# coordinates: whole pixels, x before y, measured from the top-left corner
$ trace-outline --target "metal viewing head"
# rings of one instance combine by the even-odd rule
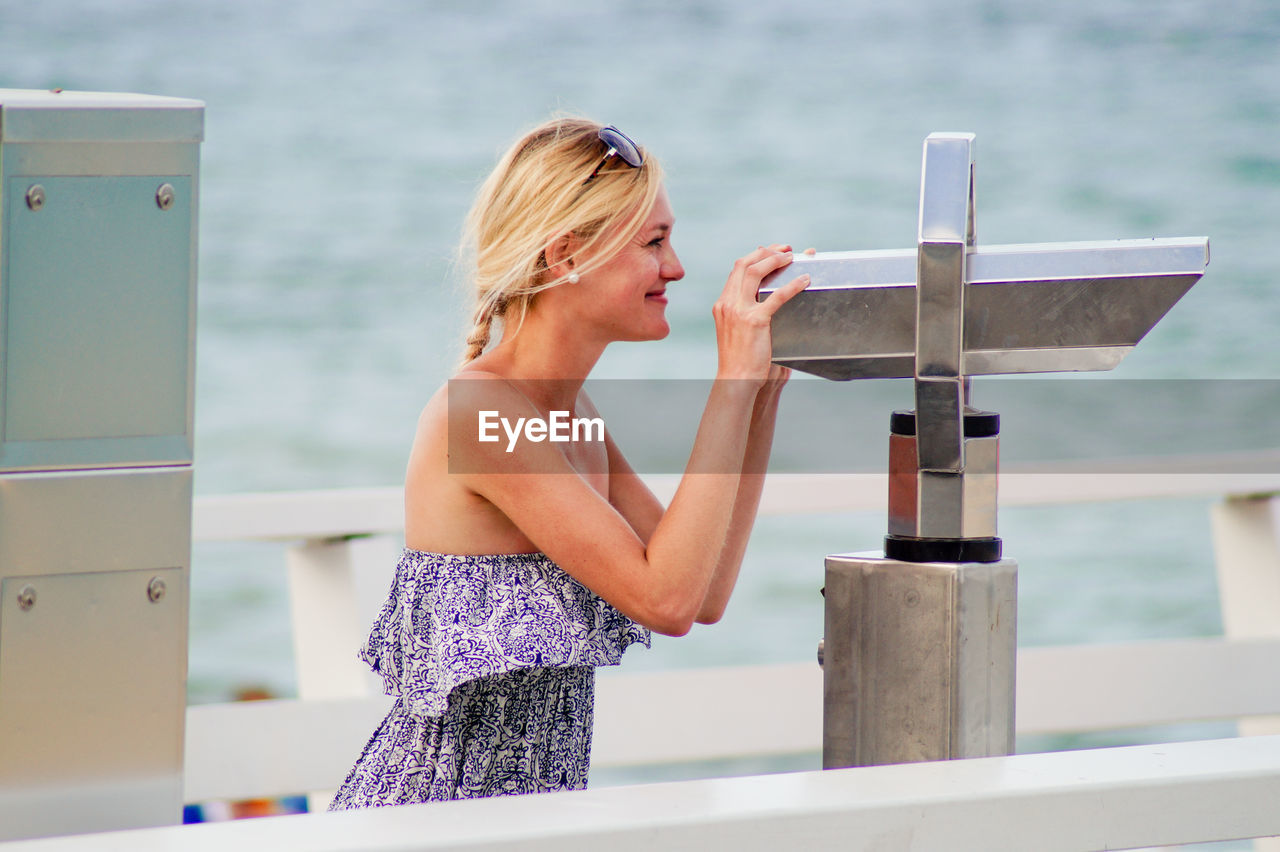
[[[762,282],[761,300],[799,272],[811,274],[811,285],[780,308],[772,322],[774,362],[832,380],[914,377],[916,404],[915,416],[895,421],[893,436],[911,439],[910,477],[904,468],[906,447],[895,443],[891,451],[889,555],[911,561],[993,561],[1001,556],[995,533],[995,448],[974,442],[998,440],[990,425],[966,425],[967,377],[976,375],[1111,370],[1203,274],[1210,258],[1206,237],[976,246],[974,206],[974,135],[936,132],[925,139],[916,249],[798,254],[792,265]]]

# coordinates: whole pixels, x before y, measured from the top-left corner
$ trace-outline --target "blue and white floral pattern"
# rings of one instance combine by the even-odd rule
[[[590,751],[595,666],[616,664],[633,641],[649,646],[650,633],[588,590],[541,553],[460,556],[404,550],[392,588],[360,655],[383,680],[385,691],[400,698],[374,734],[330,809],[586,787]]]
[[[586,788],[589,767],[593,711],[594,667],[527,668],[468,681],[450,694],[445,715],[425,718],[408,710],[403,699],[397,702],[373,735],[329,807],[333,810]]]

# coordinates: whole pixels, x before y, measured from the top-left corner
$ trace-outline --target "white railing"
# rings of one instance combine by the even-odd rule
[[[355,662],[350,650],[358,645],[391,578],[402,522],[400,490],[387,488],[197,498],[192,526],[196,541],[255,540],[287,541],[300,699],[190,707],[187,720],[186,797],[189,801],[274,795],[334,788],[388,704],[371,677]],[[1223,496],[1212,513],[1226,637],[1112,645],[1023,649],[1019,656],[1017,679],[1018,730],[1021,734],[1100,730],[1212,719],[1248,719],[1280,713],[1280,523],[1277,510],[1280,474],[1248,471],[1277,468],[1275,456],[1223,460],[1210,466],[1201,460],[1117,473],[1002,474],[1001,503],[1005,506],[1210,495]],[[614,766],[816,752],[821,746],[821,671],[814,663],[639,674],[603,673],[599,680],[593,765]],[[762,515],[884,510],[884,475],[771,476],[762,501]],[[654,477],[649,484],[664,498],[674,490],[676,477]],[[1280,731],[1265,720],[1244,723],[1242,733]],[[1279,760],[1269,766],[1268,785],[1280,777]]]
[[[1017,729],[1020,734],[1104,731],[1133,727],[1258,716],[1280,712],[1280,640],[1192,639],[1069,648],[1023,649],[1018,660]],[[593,764],[597,768],[813,753],[821,750],[822,682],[816,662],[601,676],[598,682]],[[267,796],[335,788],[388,708],[389,699],[382,696],[268,701],[195,706],[188,710],[186,761],[186,799],[194,800]]]
[[[170,852],[220,852],[230,849],[345,850],[432,850],[459,849],[522,852],[690,850],[911,850],[915,852],[1079,852],[1265,836],[1280,831],[1280,736],[1237,739],[696,781],[442,803],[132,831],[13,844],[13,852]]]

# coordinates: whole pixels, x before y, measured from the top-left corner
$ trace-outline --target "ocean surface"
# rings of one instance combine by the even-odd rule
[[[418,409],[457,362],[466,299],[452,267],[460,221],[480,180],[519,131],[560,110],[618,125],[662,158],[678,223],[674,237],[688,276],[672,288],[667,341],[614,346],[597,368],[602,379],[709,379],[716,365],[710,307],[734,258],[765,242],[828,250],[902,248],[914,245],[922,139],[934,130],[977,133],[977,234],[981,244],[1209,235],[1213,258],[1207,274],[1108,379],[1146,381],[1280,380],[1280,6],[1264,0],[1129,0],[940,2],[663,0],[640,4],[552,0],[438,2],[306,0],[0,0],[0,86],[139,92],[198,98],[207,104],[201,180],[196,449],[197,494],[399,484]],[[1003,508],[999,523],[1006,551],[1020,562],[1020,641],[1025,645],[1219,634],[1206,499],[1067,507]],[[760,520],[735,600],[723,624],[627,654],[626,667],[644,669],[812,659],[820,632],[823,555],[878,547],[885,525],[880,516],[830,515]],[[244,686],[294,693],[282,546],[198,544],[193,555],[190,699],[222,701]],[[885,406],[866,382],[825,387],[843,406]],[[872,449],[886,447],[887,405],[846,440]],[[1264,445],[1277,446],[1274,394],[1253,421]],[[1098,413],[1083,406],[1056,423],[1070,432],[1098,429]],[[1144,429],[1122,417],[1113,428]]]

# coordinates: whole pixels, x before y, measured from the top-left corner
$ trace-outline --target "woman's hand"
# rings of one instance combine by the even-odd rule
[[[783,388],[789,379],[792,373],[791,369],[771,362],[768,374],[757,398],[757,408],[771,402],[775,404]],[[816,255],[816,249],[811,247],[804,250],[803,254],[810,257]],[[802,276],[805,280],[804,286],[808,285],[808,276]],[[784,245],[778,248],[786,248]],[[803,285],[800,289],[804,289]]]
[[[808,286],[810,279],[807,274],[799,276],[776,290],[763,301],[756,301],[760,285],[765,276],[791,263],[793,255],[789,245],[773,245],[760,248],[736,261],[721,295],[713,307],[713,316],[716,324],[719,361],[718,378],[750,381],[760,385],[768,381],[785,383],[787,373],[771,364],[772,347],[770,329],[772,317],[783,303]]]

